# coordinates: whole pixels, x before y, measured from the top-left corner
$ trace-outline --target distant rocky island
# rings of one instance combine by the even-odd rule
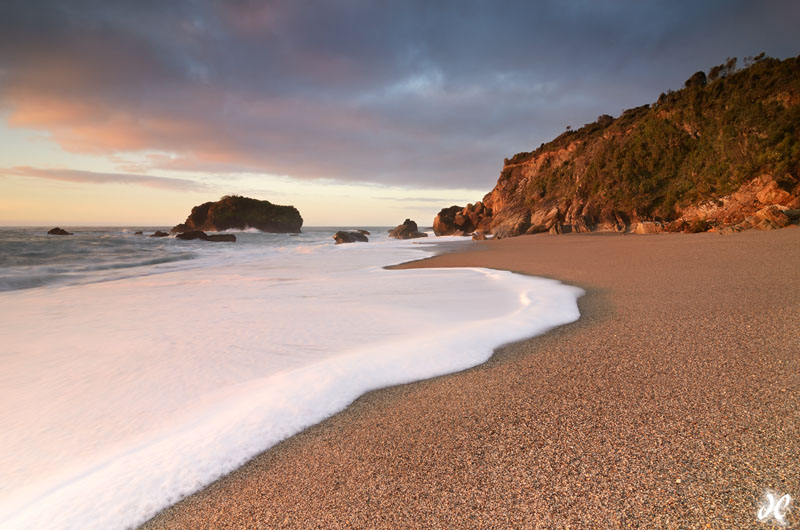
[[[287,206],[275,205],[268,201],[233,195],[223,197],[217,202],[207,202],[193,208],[185,222],[172,228],[171,233],[178,233],[200,231],[222,231],[230,229],[244,230],[250,228],[254,228],[264,232],[279,233],[300,233],[303,220],[298,210],[293,206]]]
[[[777,60],[762,55],[746,59],[744,68],[736,70],[736,58],[690,77],[680,91],[663,93],[654,104],[626,110],[617,119],[606,114],[576,130],[571,129],[533,151],[520,153],[506,160],[495,188],[476,204],[443,208],[433,222],[436,235],[490,233],[503,237],[543,232],[625,231],[643,233],[666,231],[700,232],[707,231],[729,232],[752,228],[765,229],[780,228],[796,222],[800,216],[800,57]]]

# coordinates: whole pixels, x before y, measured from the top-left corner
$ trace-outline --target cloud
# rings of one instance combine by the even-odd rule
[[[662,90],[680,87],[689,74],[735,55],[769,54],[782,57],[798,54],[795,23],[800,17],[800,2],[775,0],[758,3],[735,0],[573,1],[549,0],[537,2],[422,1],[379,3],[329,0],[310,7],[294,2],[188,0],[121,2],[98,0],[63,2],[11,0],[0,11],[0,111],[7,112],[9,126],[43,130],[67,150],[110,157],[156,151],[175,155],[149,158],[144,169],[178,169],[210,172],[248,172],[435,188],[491,188],[505,158],[551,139],[568,125],[579,126],[604,113],[619,114],[623,109],[654,101]]]
[[[467,205],[468,199],[454,199],[451,197],[447,198],[437,197],[399,197],[377,196],[372,199],[414,203],[430,203],[438,205],[453,202],[460,202]]]
[[[0,168],[0,175],[47,179],[66,182],[97,184],[131,184],[167,190],[182,191],[203,191],[209,189],[206,185],[192,180],[164,177],[119,173],[107,173],[67,169],[47,169],[22,166],[7,168]]]

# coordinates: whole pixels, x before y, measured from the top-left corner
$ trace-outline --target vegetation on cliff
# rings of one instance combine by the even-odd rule
[[[606,115],[576,130],[569,130],[531,152],[519,153],[506,160],[496,187],[482,200],[487,213],[475,225],[509,235],[565,228],[581,231],[602,228],[620,229],[635,222],[656,221],[666,224],[680,218],[689,208],[730,195],[759,176],[764,187],[777,186],[781,203],[796,208],[800,176],[800,57],[781,60],[761,56],[746,59],[745,68],[737,70],[735,57],[705,73],[692,74],[681,90],[661,94],[656,103],[626,110],[617,118]],[[724,221],[710,217],[694,227],[712,228]],[[729,223],[740,222],[747,212],[728,218]]]
[[[207,202],[193,208],[190,214],[185,222],[174,227],[171,232],[183,232],[196,230],[205,231],[220,231],[230,229],[240,229],[255,228],[264,232],[283,233],[299,233],[303,222],[299,212],[295,207],[275,205],[265,200],[260,200],[234,195],[222,197],[218,202]]]

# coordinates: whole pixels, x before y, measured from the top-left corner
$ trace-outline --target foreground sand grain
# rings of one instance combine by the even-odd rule
[[[724,237],[712,234],[635,236],[605,235],[530,236],[476,244],[475,250],[441,255],[406,267],[481,266],[555,278],[587,289],[579,303],[582,319],[538,337],[499,349],[488,363],[465,372],[366,394],[343,412],[263,453],[247,465],[155,517],[144,528],[759,528],[756,512],[767,488],[796,498],[789,522],[800,524],[800,335],[800,228],[767,232],[747,232]]]

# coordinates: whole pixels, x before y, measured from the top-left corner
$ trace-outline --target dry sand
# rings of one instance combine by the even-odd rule
[[[588,293],[580,300],[581,320],[543,335],[499,349],[488,363],[465,372],[366,394],[345,411],[263,453],[247,465],[159,515],[145,528],[766,528],[755,516],[767,489],[794,497],[789,522],[800,525],[800,294],[800,228],[719,235],[542,235],[479,243],[469,252],[446,254],[408,266],[482,266],[550,277],[585,288]]]

